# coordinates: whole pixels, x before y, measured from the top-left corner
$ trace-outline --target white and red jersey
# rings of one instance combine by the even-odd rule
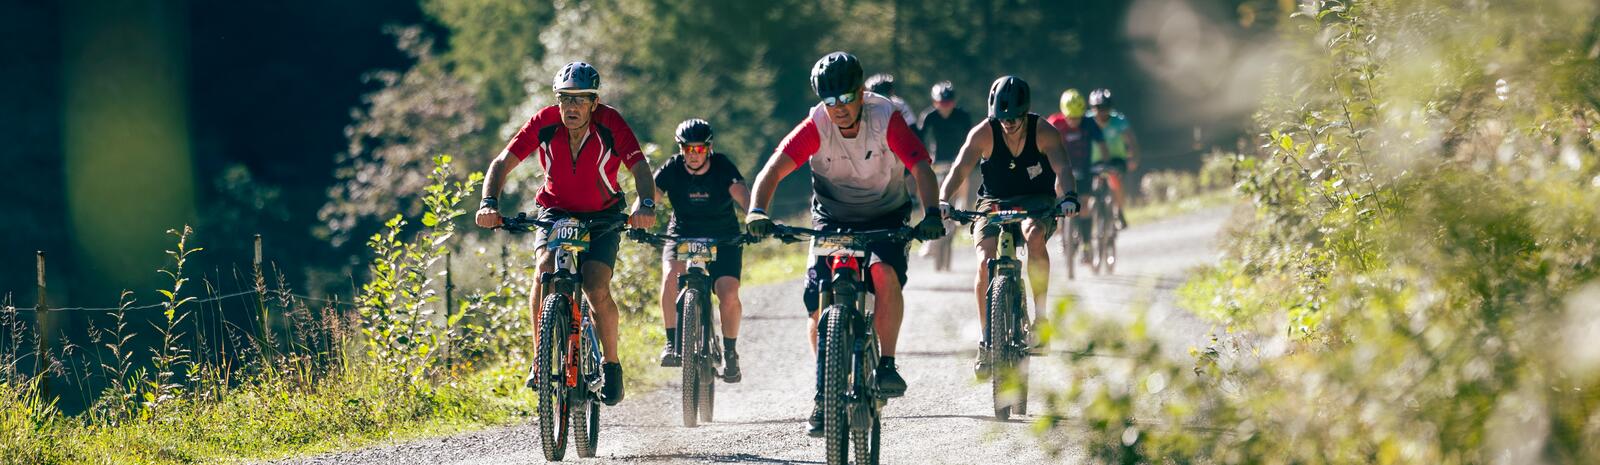
[[[820,103],[811,109],[809,117],[800,124],[782,141],[777,150],[799,165],[811,164],[814,191],[813,202],[815,212],[821,217],[832,221],[849,222],[871,221],[904,207],[911,199],[906,187],[907,170],[918,163],[930,161],[926,149],[891,101],[876,94],[865,93],[864,101],[859,122],[860,130],[854,138],[846,138],[828,116],[826,107]]]

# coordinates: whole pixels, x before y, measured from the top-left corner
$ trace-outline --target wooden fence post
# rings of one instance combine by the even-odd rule
[[[262,235],[258,233],[254,235],[253,250],[253,268],[255,275],[255,284],[256,299],[260,312],[259,318],[260,326],[258,335],[261,341],[262,347],[268,351],[275,352],[276,347],[272,333],[272,328],[269,309],[266,303],[266,285],[263,266]],[[271,355],[266,352],[262,355]]]
[[[42,399],[50,399],[50,383],[49,368],[47,362],[51,352],[51,340],[50,335],[53,324],[49,309],[47,296],[45,252],[36,250],[36,265],[37,297],[35,311],[35,323],[37,346],[35,372],[40,378],[38,385]]]
[[[453,367],[453,327],[450,323],[450,319],[453,311],[453,290],[455,287],[453,283],[452,268],[452,252],[447,250],[445,254],[445,309],[444,313],[445,317],[445,360],[447,370]]]

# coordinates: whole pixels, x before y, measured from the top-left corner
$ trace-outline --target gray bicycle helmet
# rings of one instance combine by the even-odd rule
[[[894,95],[895,83],[895,79],[893,75],[886,73],[878,73],[867,78],[865,85],[868,90],[883,96],[890,96]]]
[[[598,71],[592,66],[584,62],[573,62],[566,65],[555,75],[552,88],[555,92],[578,93],[589,93],[598,94],[600,86],[600,77]]]
[[[954,100],[956,97],[956,92],[951,81],[941,81],[932,87],[931,95],[934,101],[938,102]]]

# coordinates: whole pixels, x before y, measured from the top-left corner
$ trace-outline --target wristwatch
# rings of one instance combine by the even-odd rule
[[[640,206],[645,209],[653,210],[657,206],[653,199],[647,198],[642,198],[640,201]]]

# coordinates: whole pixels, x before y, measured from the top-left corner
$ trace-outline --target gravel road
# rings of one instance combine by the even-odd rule
[[[807,339],[798,281],[745,289],[746,318],[739,344],[745,371],[743,383],[718,386],[716,422],[691,429],[680,426],[678,384],[674,380],[651,392],[631,391],[621,406],[602,409],[602,430],[598,458],[580,459],[569,449],[567,462],[676,464],[708,463],[815,464],[824,463],[823,443],[804,434],[803,421],[811,407],[814,366]],[[979,334],[971,288],[975,260],[972,253],[958,249],[951,273],[934,272],[929,262],[914,257],[907,292],[907,314],[897,359],[910,388],[905,396],[885,406],[883,462],[904,464],[1027,463],[1080,463],[1083,446],[1070,443],[1070,435],[1055,437],[1063,451],[1056,457],[1045,456],[1026,418],[1001,423],[992,417],[989,386],[973,380],[972,365]],[[1089,276],[1081,269],[1077,280],[1068,282],[1058,262],[1052,292],[1058,297],[1070,294],[1080,299],[1078,309],[1106,317],[1129,318],[1129,306],[1148,301],[1151,332],[1174,357],[1184,357],[1188,347],[1201,344],[1210,325],[1174,307],[1174,293],[1190,268],[1216,260],[1215,238],[1229,211],[1220,207],[1147,224],[1136,224],[1121,237],[1122,262],[1114,276]],[[543,463],[535,425],[529,424],[291,460],[285,464],[510,464]],[[1031,368],[1035,399],[1045,389],[1064,386],[1063,371],[1056,358],[1036,358]]]

